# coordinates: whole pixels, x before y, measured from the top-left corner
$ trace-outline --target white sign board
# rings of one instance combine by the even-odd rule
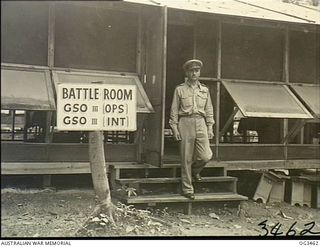
[[[97,130],[124,131],[136,131],[136,85],[130,85],[98,84],[80,84],[63,83],[58,84],[57,101],[57,130],[80,131],[93,131]]]

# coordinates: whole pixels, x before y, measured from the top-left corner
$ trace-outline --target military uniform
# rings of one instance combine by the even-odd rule
[[[199,174],[205,165],[212,157],[212,153],[209,142],[207,129],[214,124],[213,109],[209,89],[203,84],[197,81],[194,87],[188,81],[177,86],[174,93],[169,123],[172,129],[178,128],[181,138],[180,146],[181,164],[181,168],[182,190],[183,194],[195,193],[192,184],[192,175]]]

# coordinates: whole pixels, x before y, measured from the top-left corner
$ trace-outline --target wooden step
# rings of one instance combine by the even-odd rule
[[[153,203],[162,203],[189,202],[210,202],[231,201],[241,201],[248,200],[248,198],[244,196],[234,193],[198,193],[200,194],[195,194],[195,199],[191,200],[181,195],[177,194],[152,195],[139,196],[129,197],[126,198],[126,202],[129,204]]]
[[[205,168],[223,168],[227,166],[226,162],[223,162],[214,160],[210,160],[206,165]],[[161,168],[180,168],[181,166],[182,165],[178,162],[167,162],[166,164],[165,162]]]
[[[147,163],[127,162],[108,162],[110,166],[111,166],[115,169],[157,169],[162,168],[160,169],[171,168],[180,168],[181,166],[182,165],[178,162],[175,162],[165,163],[161,166],[155,166]],[[205,168],[213,168],[217,167],[218,168],[222,168],[226,166],[226,164],[225,162],[217,161],[212,161],[214,160],[210,161],[206,164]]]
[[[132,179],[116,179],[116,183],[117,182],[121,184],[145,184],[149,183],[158,184],[164,183],[162,184],[171,183],[179,183],[181,182],[181,178],[136,178]],[[211,182],[236,182],[238,178],[234,177],[226,176],[222,176],[220,177],[202,177],[202,181],[196,183]]]
[[[110,162],[109,164],[112,168],[117,169],[146,169],[159,168],[161,167],[151,165],[146,163],[128,162]]]

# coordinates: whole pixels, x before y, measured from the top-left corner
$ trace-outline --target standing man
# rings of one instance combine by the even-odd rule
[[[184,63],[183,68],[187,77],[187,81],[177,86],[174,93],[169,123],[173,132],[173,136],[176,141],[180,141],[181,171],[182,195],[192,200],[195,199],[194,190],[192,183],[192,179],[197,182],[201,180],[200,172],[212,157],[212,152],[210,146],[209,139],[213,139],[213,126],[214,122],[213,113],[213,109],[209,89],[204,85],[199,82],[200,70],[203,64],[200,60],[192,59]]]

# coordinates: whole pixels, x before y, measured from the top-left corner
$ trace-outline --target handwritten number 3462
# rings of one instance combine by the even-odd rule
[[[258,224],[258,226],[260,226],[265,232],[266,233],[259,235],[262,236],[268,236],[269,234],[275,236],[283,235],[284,233],[280,231],[282,224],[278,223],[274,226],[271,229],[269,233],[269,230],[266,224],[268,220],[265,220]],[[300,232],[300,236],[302,236],[308,234],[320,234],[320,232],[313,232],[312,229],[314,228],[315,224],[314,220],[313,222],[311,222],[303,225],[306,227]],[[286,233],[286,236],[294,236],[298,233],[297,232],[294,228],[297,222],[294,222],[290,227]]]

